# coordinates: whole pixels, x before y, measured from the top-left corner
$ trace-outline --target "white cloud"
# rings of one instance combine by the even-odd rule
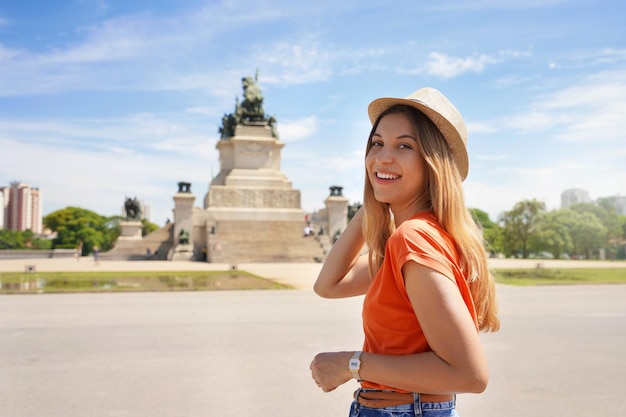
[[[463,58],[449,56],[443,53],[431,52],[429,55],[429,60],[423,65],[422,70],[424,73],[442,78],[452,78],[466,72],[474,72],[479,73],[483,71],[487,65],[499,62],[499,60],[484,54]]]
[[[536,96],[527,106],[527,110],[519,113],[501,116],[495,119],[468,123],[468,132],[489,134],[509,130],[526,134],[542,133],[546,140],[555,139],[561,142],[581,143],[586,142],[618,143],[623,140],[624,124],[624,109],[626,109],[626,72],[616,71],[591,74],[575,83],[558,90],[548,91]]]
[[[213,117],[222,113],[221,111],[213,107],[193,107],[185,109],[186,112],[194,114],[198,114]]]
[[[553,126],[559,129],[555,137],[561,141],[570,142],[606,142],[623,140],[624,130],[624,109],[626,109],[626,72],[619,71],[615,72],[606,72],[590,75],[576,84],[546,96],[532,106],[542,112],[534,115],[542,115],[534,121],[541,120],[543,126],[535,126],[542,128]]]
[[[480,122],[466,122],[467,131],[469,135],[483,133],[494,133],[501,129],[492,123],[482,121]]]
[[[263,83],[268,84],[277,84],[282,85],[305,84],[329,79],[333,73],[333,65],[334,57],[332,53],[314,39],[308,37],[297,41],[282,41],[256,49],[250,60],[263,69]]]
[[[557,117],[553,114],[546,112],[530,111],[528,112],[510,116],[503,119],[504,126],[511,128],[511,129],[527,133],[532,132],[548,130],[558,123]]]
[[[286,143],[298,141],[314,136],[318,129],[318,120],[316,116],[310,116],[303,119],[280,122],[277,123],[277,128],[281,141]]]

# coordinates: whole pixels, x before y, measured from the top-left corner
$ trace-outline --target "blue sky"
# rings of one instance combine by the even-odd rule
[[[280,0],[240,1],[5,0],[0,5],[0,186],[19,180],[42,190],[45,214],[72,204],[106,215],[119,214],[126,196],[135,196],[152,206],[152,221],[160,225],[170,218],[177,181],[190,181],[199,207],[219,166],[216,144],[222,115],[233,111],[236,97],[242,97],[241,77],[254,75],[257,68],[266,112],[277,117],[280,137],[283,142],[281,169],[302,194],[302,208],[308,211],[321,208],[331,185],[340,185],[351,202],[362,201],[364,146],[370,127],[366,112],[369,101],[382,96],[403,97],[426,85],[439,89],[458,107],[468,125],[470,172],[465,184],[467,205],[487,211],[493,220],[520,200],[535,198],[545,202],[549,210],[559,208],[561,191],[571,188],[584,188],[595,198],[626,193],[626,4],[621,0],[508,0],[376,1],[344,0],[304,2]]]

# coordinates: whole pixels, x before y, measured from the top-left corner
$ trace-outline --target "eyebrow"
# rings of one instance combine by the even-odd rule
[[[408,139],[406,138],[411,139],[415,141],[417,141],[417,139],[415,137],[410,134],[404,134],[394,138],[397,140]],[[376,132],[373,133],[372,137],[381,137],[383,136]]]

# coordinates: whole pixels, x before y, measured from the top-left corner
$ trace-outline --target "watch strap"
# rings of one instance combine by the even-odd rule
[[[354,379],[360,382],[363,380],[360,376],[359,371],[360,371],[361,363],[360,357],[362,353],[362,351],[356,351],[353,355],[349,362],[349,368],[352,375]]]

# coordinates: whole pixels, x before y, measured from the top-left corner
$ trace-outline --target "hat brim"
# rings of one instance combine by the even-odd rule
[[[463,180],[467,177],[469,168],[468,156],[466,148],[467,136],[464,124],[458,111],[448,101],[448,105],[452,107],[461,121],[462,126],[456,127],[445,117],[440,113],[425,103],[415,99],[411,99],[384,97],[372,101],[368,107],[368,113],[372,126],[383,112],[395,105],[406,105],[417,109],[429,118],[441,133],[455,159],[460,174]],[[462,130],[463,138],[459,130]]]

